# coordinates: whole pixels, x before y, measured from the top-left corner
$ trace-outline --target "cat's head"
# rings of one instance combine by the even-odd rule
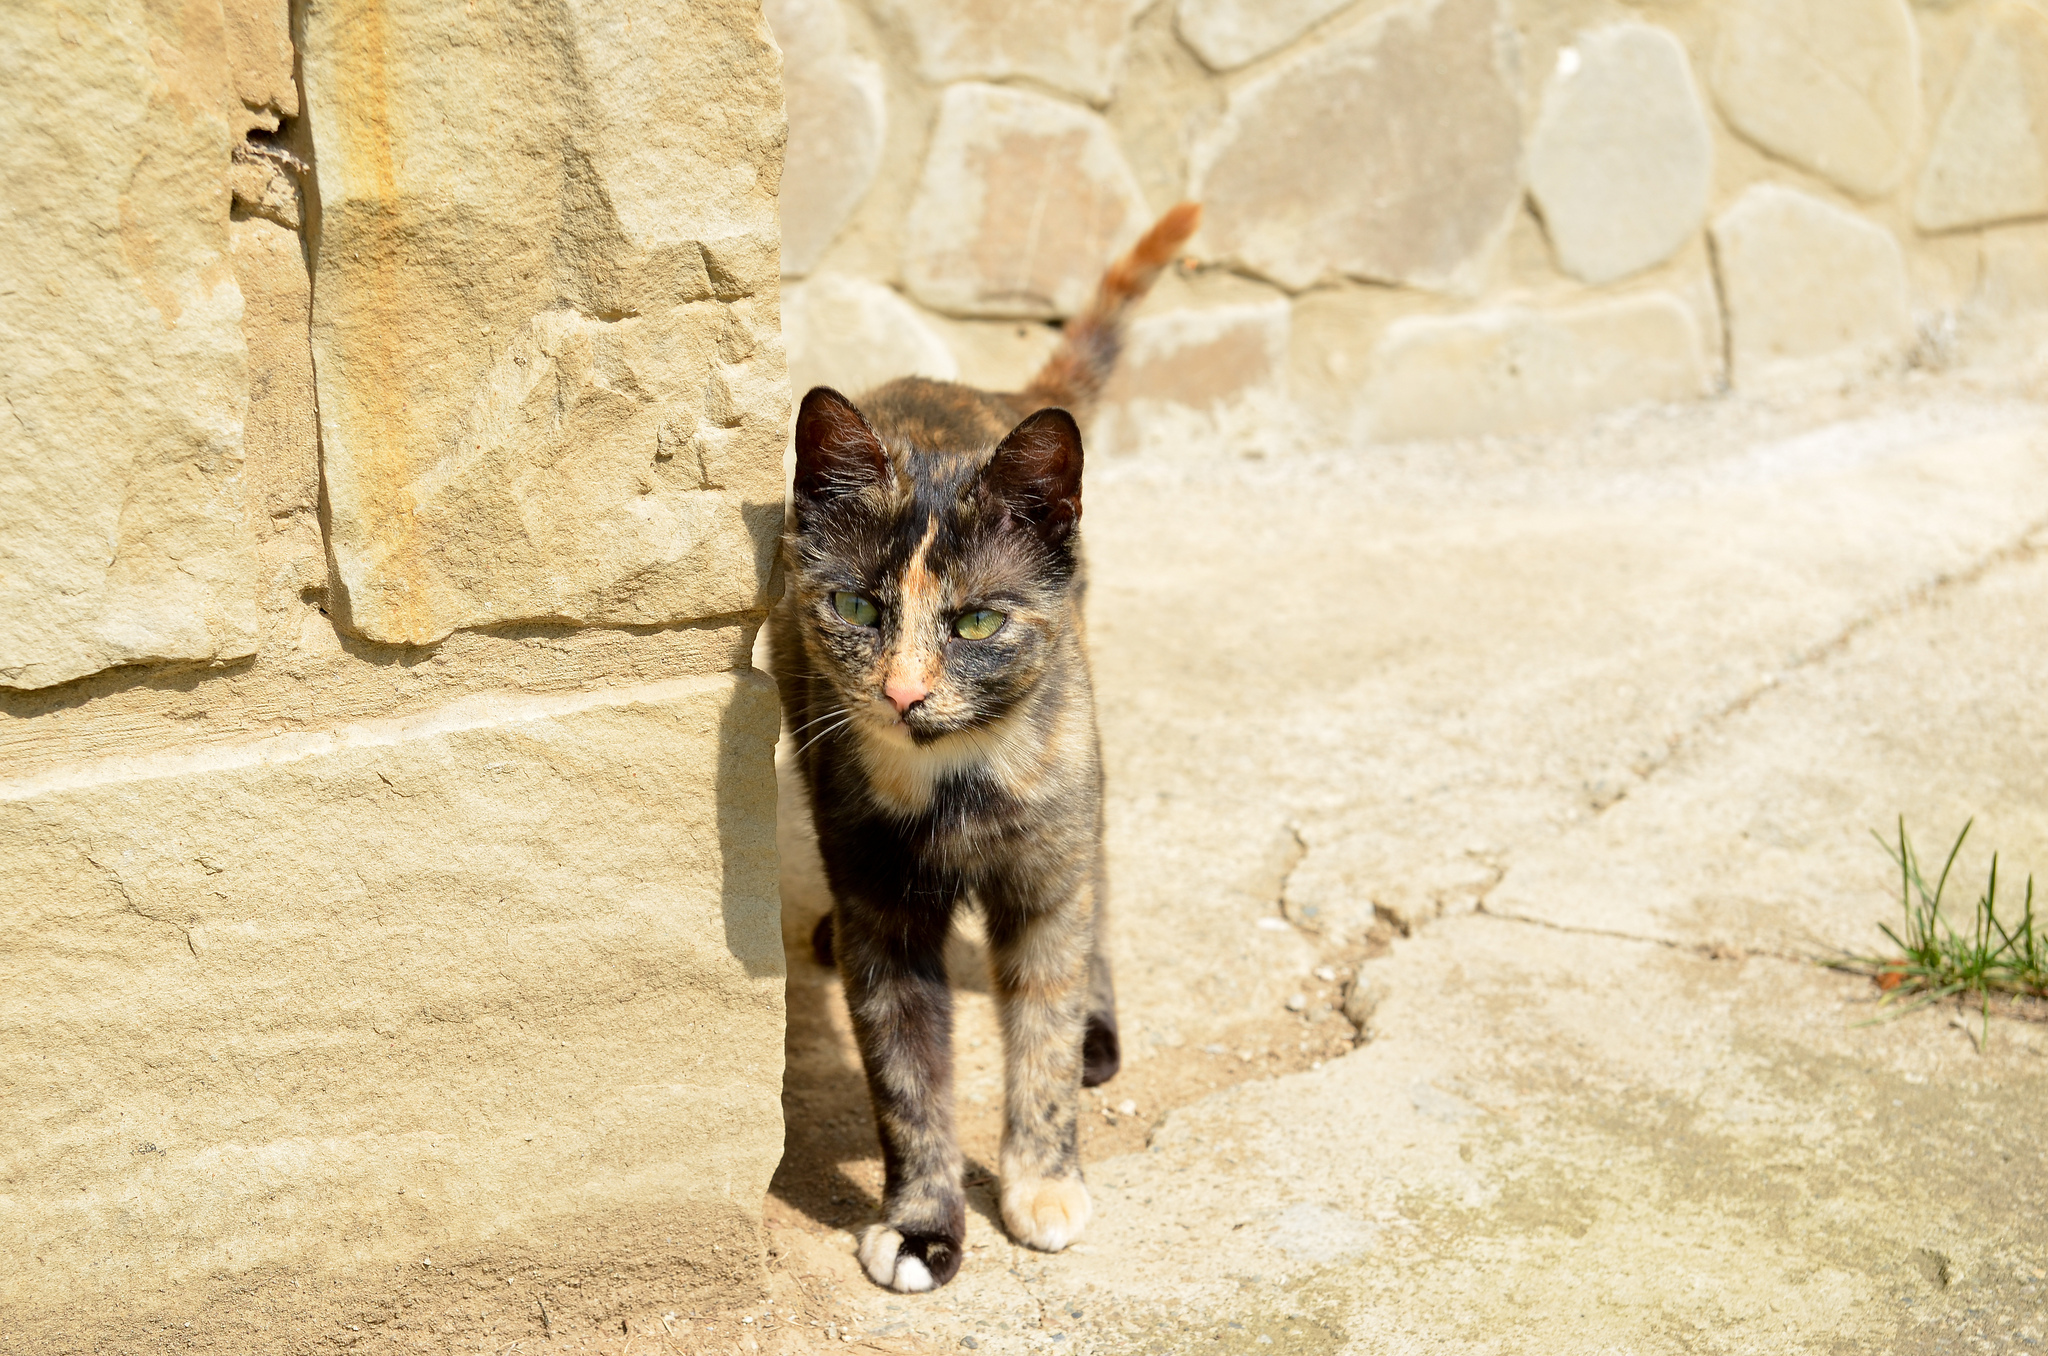
[[[796,424],[795,518],[789,562],[795,618],[805,637],[809,672],[828,683],[852,727],[867,737],[926,745],[952,734],[985,727],[1016,709],[1039,684],[1071,629],[1082,467],[1081,439],[1073,418],[1061,409],[1043,409],[1020,422],[989,454],[973,449],[889,449],[864,416],[838,392],[820,386],[805,396]]]

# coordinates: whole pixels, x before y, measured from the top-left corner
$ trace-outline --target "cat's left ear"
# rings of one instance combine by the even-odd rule
[[[1048,545],[1057,545],[1072,532],[1080,517],[1083,458],[1081,435],[1074,418],[1064,409],[1046,408],[1026,417],[999,444],[983,472],[983,489],[996,498],[1013,517],[1027,521]]]

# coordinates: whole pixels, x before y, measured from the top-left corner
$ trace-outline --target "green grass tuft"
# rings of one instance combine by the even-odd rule
[[[2011,928],[1999,915],[1999,863],[1994,853],[1987,883],[1967,917],[1959,922],[1945,904],[1946,887],[1974,821],[1967,822],[1949,850],[1931,889],[1901,816],[1895,845],[1873,831],[1873,835],[1899,870],[1902,928],[1878,925],[1901,954],[1889,957],[1845,956],[1833,965],[1871,975],[1886,992],[1881,1005],[1907,999],[1906,1011],[1949,997],[1976,997],[1984,1015],[1986,1036],[1992,994],[2048,998],[2048,936],[2036,927],[2033,876],[2027,877],[2020,918]]]

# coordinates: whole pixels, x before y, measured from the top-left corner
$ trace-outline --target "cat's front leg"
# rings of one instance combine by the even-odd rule
[[[1086,887],[1049,907],[1009,907],[993,898],[987,911],[993,980],[1002,1023],[1006,1064],[1006,1116],[1001,1154],[1001,1210],[1006,1228],[1022,1243],[1047,1251],[1060,1251],[1079,1236],[1093,1213],[1078,1154],[1078,1116],[1084,1032],[1089,1004],[1094,912],[1090,889]]]
[[[951,998],[943,956],[952,910],[879,910],[860,901],[844,901],[834,909],[833,944],[864,1066],[885,1164],[884,1220],[864,1231],[858,1250],[862,1266],[876,1283],[903,1292],[932,1290],[954,1278],[962,1261],[965,1221],[961,1165],[952,1114]]]

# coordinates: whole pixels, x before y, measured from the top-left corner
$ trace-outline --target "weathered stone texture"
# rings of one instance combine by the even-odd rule
[[[878,0],[880,14],[907,35],[917,50],[918,74],[928,81],[996,80],[1023,76],[1098,104],[1108,102],[1118,83],[1132,20],[1149,0]]]
[[[227,58],[233,91],[246,112],[257,114],[247,123],[277,131],[279,116],[296,117],[300,110],[294,71],[294,50],[290,32],[289,0],[222,0]]]
[[[255,563],[249,544],[241,479],[246,382],[241,295],[229,262],[227,169],[236,129],[219,10],[200,3],[174,13],[119,1],[87,17],[47,6],[14,6],[0,22],[0,66],[10,73],[0,109],[0,208],[7,222],[0,249],[0,386],[9,414],[0,423],[0,687],[40,688],[121,664],[244,657],[256,646]]]
[[[307,8],[304,70],[323,206],[312,329],[341,621],[373,641],[426,644],[457,629],[530,619],[655,624],[759,608],[780,512],[780,458],[788,409],[776,315],[776,169],[783,126],[772,41],[757,11],[741,0],[646,12],[604,2],[561,12],[465,10],[419,1],[321,0]]]
[[[888,128],[882,68],[851,50],[840,0],[769,0],[764,9],[784,54],[783,80],[789,128],[779,200],[784,276],[804,276],[815,266],[865,194],[878,168]]]
[[[1981,273],[1971,307],[1982,317],[1995,321],[2011,321],[2048,314],[2048,226],[2030,226],[1987,232],[1982,243]]]
[[[967,82],[947,89],[906,230],[904,281],[917,299],[940,311],[965,315],[1043,318],[1071,314],[1087,302],[1106,262],[1134,241],[1150,222],[1146,205],[1106,123],[1093,113],[1043,95]]]
[[[1938,231],[2048,215],[2048,18],[2030,6],[2014,3],[1999,7],[1976,36],[1956,80],[1917,186],[1913,219],[1922,230]]]
[[[0,1120],[10,1234],[36,1240],[40,1266],[8,1268],[0,1283],[12,1350],[67,1351],[80,1297],[92,1294],[101,1331],[147,1306],[231,1319],[206,1305],[207,1285],[227,1285],[242,1311],[318,1310],[344,1279],[390,1297],[433,1288],[435,1267],[534,1265],[604,1275],[629,1259],[681,1299],[714,1240],[744,1246],[781,1148],[782,971],[774,852],[776,699],[765,679],[721,675],[547,698],[486,694],[414,717],[0,783],[0,858],[9,864],[8,910],[0,920],[0,1057],[9,1114]],[[465,1331],[489,1332],[474,1302],[447,1315]]]
[[[1439,289],[1454,286],[1506,227],[1519,197],[1520,112],[1496,62],[1496,0],[1414,0],[1238,89],[1221,124],[1197,152],[1194,195],[1206,203],[1201,242],[1208,253],[1296,290],[1339,275]]]
[[[1711,66],[1711,85],[1724,114],[1736,130],[1759,146],[1858,195],[1869,197],[1888,192],[1905,173],[1918,138],[1921,110],[1916,30],[1905,0],[1741,0],[1724,12]]]
[[[952,380],[959,370],[950,347],[918,310],[887,286],[843,274],[823,273],[785,288],[783,313],[792,391],[798,395],[816,385],[828,385],[852,396],[895,377],[914,375]]]
[[[1889,231],[1853,213],[1786,187],[1766,184],[1753,187],[1714,220],[1711,229],[1716,269],[1728,327],[1731,378],[1738,386],[1780,379],[1823,378],[1853,374],[1900,353],[1914,338],[1901,248]]]
[[[1267,449],[1292,431],[1285,404],[1290,305],[1277,300],[1176,311],[1137,319],[1131,326],[1124,352],[1107,388],[1090,432],[1089,450],[1116,454],[1180,451],[1189,445],[1227,445],[1234,450]]]
[[[1667,30],[1631,22],[1582,34],[1560,57],[1530,141],[1528,171],[1530,190],[1563,269],[1588,283],[1605,283],[1652,266],[1673,255],[1703,224],[1712,169],[1711,136],[1683,47]]]
[[[1694,316],[1677,298],[1663,292],[1550,311],[1508,307],[1454,317],[1415,317],[1395,322],[1379,345],[1367,394],[1375,434],[1388,439],[1469,435],[1540,428],[1631,405],[1697,399],[1710,389],[1711,373]]]
[[[1320,20],[1345,7],[1352,0],[1179,0],[1175,14],[1177,32],[1212,71],[1228,71],[1288,45]]]

